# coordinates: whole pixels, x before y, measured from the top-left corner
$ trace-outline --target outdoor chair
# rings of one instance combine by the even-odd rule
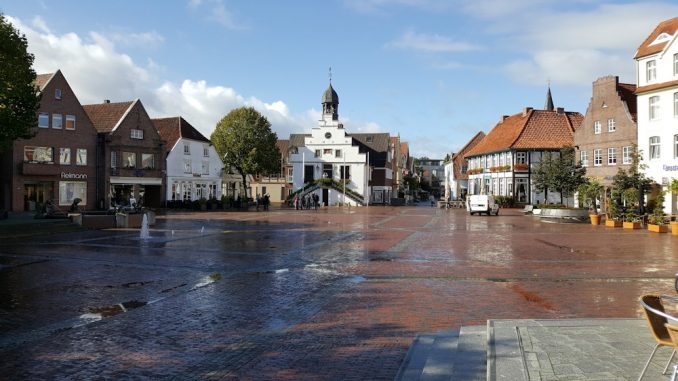
[[[667,326],[668,323],[678,326],[678,317],[674,317],[666,313],[662,301],[662,297],[658,295],[642,295],[640,301],[640,303],[643,308],[644,315],[649,325],[655,340],[657,342],[640,375],[638,381],[642,379],[648,367],[658,348],[661,346],[671,347],[673,351],[662,373],[665,375],[676,352],[675,347]]]
[[[670,323],[665,324],[674,345],[674,348],[678,348],[678,325],[673,325]],[[672,375],[670,379],[672,381],[676,381],[676,379],[678,372],[678,365],[674,365]],[[676,324],[676,322],[673,323]]]

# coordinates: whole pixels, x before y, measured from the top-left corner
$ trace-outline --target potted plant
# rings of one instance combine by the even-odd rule
[[[651,214],[649,215],[648,222],[649,220],[648,229],[650,231],[660,233],[665,233],[669,230],[664,221],[664,192],[660,191],[657,196],[655,200],[655,204]]]
[[[630,211],[624,214],[624,220],[622,225],[624,229],[639,229],[641,228],[640,217],[639,215],[632,211]]]
[[[673,178],[669,186],[670,191],[674,196],[678,194],[678,179]],[[670,222],[671,229],[672,233],[672,235],[678,235],[678,220],[675,220]]]
[[[619,203],[620,195],[618,191],[613,191],[606,201],[607,211],[607,217],[605,223],[605,227],[622,227],[622,219],[620,207]]]
[[[593,225],[600,225],[600,216],[598,213],[597,200],[603,190],[603,186],[597,178],[589,177],[586,182],[582,184],[578,187],[578,191],[584,203],[588,203],[590,208],[589,216],[590,216],[592,226]]]

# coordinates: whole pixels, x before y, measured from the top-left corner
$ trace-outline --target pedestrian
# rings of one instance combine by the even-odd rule
[[[268,211],[269,210],[270,198],[268,194],[265,194],[263,198],[263,201],[264,211]]]
[[[315,210],[317,211],[319,206],[319,196],[316,194],[313,195],[314,201]]]
[[[259,211],[259,206],[261,202],[261,199],[259,194],[257,192],[256,197],[256,211]]]
[[[299,210],[299,196],[297,193],[294,198],[294,202],[295,210]]]

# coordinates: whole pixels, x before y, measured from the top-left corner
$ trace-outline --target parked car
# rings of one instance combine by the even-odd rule
[[[499,205],[495,201],[494,196],[490,195],[471,195],[467,197],[467,202],[466,204],[467,210],[472,216],[475,212],[479,214],[486,213],[488,216],[492,214],[498,215],[499,211]]]

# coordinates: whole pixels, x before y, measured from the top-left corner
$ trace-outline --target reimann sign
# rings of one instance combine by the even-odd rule
[[[75,173],[69,173],[61,172],[61,179],[76,179],[83,180],[87,179],[87,174]]]

